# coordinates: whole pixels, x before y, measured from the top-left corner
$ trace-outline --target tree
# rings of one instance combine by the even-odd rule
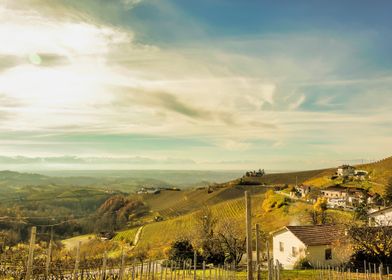
[[[173,242],[169,251],[169,260],[175,261],[180,263],[186,260],[192,260],[194,256],[194,249],[190,241],[186,239],[181,239]]]
[[[386,185],[384,197],[385,202],[387,205],[391,205],[392,203],[392,176],[389,180],[387,185]]]
[[[246,251],[246,237],[244,225],[243,221],[239,219],[223,219],[218,225],[217,230],[217,234],[225,255],[225,263],[234,263],[236,266],[241,261],[242,257]]]
[[[354,210],[354,215],[355,219],[359,220],[366,221],[368,217],[368,208],[367,204],[363,199],[363,201],[359,203],[359,204]]]
[[[370,226],[352,226],[348,232],[352,240],[352,242],[355,253],[353,257],[354,260],[359,262],[366,258],[369,261],[377,262],[382,263],[392,263],[392,227],[388,226],[368,227]]]
[[[313,224],[316,225],[323,225],[327,224],[328,220],[328,217],[326,212],[327,208],[327,199],[323,197],[319,197],[315,203],[314,203],[312,211],[310,213],[311,219]]]
[[[201,251],[201,255],[206,262],[217,264],[220,264],[224,262],[225,256],[223,249],[218,239],[216,238],[215,231],[217,220],[214,216],[210,208],[204,207],[197,215],[196,219],[197,223],[197,229],[199,237],[199,244]]]
[[[141,262],[145,262],[143,261],[148,258],[148,253],[150,248],[148,244],[147,246],[136,246],[136,247],[133,252],[133,257],[139,261]]]

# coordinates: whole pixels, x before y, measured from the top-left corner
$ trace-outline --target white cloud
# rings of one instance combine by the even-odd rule
[[[85,132],[128,134],[143,134],[211,139],[216,148],[231,152],[252,150],[251,140],[269,140],[275,148],[289,146],[291,141],[306,138],[318,140],[321,134],[340,135],[343,143],[357,137],[365,127],[370,128],[376,123],[391,119],[388,113],[382,116],[357,116],[349,107],[343,112],[329,112],[301,111],[303,103],[328,107],[343,103],[340,93],[319,94],[315,98],[306,86],[333,86],[343,84],[348,86],[357,82],[366,84],[363,80],[353,81],[339,81],[332,75],[352,52],[352,46],[343,40],[330,42],[321,36],[309,34],[298,34],[283,36],[267,36],[253,41],[242,38],[210,45],[202,40],[191,47],[162,47],[135,42],[135,30],[116,27],[89,18],[67,16],[68,10],[63,11],[65,17],[56,17],[50,14],[54,10],[40,11],[29,9],[28,5],[14,9],[0,3],[0,38],[8,38],[0,43],[0,57],[8,57],[11,62],[0,67],[0,98],[13,106],[1,106],[0,131],[39,131],[51,133]],[[366,109],[366,100],[356,97],[355,107]],[[342,123],[349,127],[362,126],[349,132],[339,128]],[[140,4],[140,0],[122,1],[130,7]],[[9,149],[18,149],[7,142]],[[391,79],[384,79],[383,83],[390,83]],[[369,94],[377,91],[373,86]],[[380,135],[385,131],[378,127]],[[384,107],[388,100],[383,98]]]
[[[292,110],[298,109],[305,101],[306,99],[306,97],[303,93],[297,100],[289,105],[289,108]]]

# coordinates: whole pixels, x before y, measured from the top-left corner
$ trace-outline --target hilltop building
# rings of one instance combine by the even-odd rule
[[[353,166],[347,165],[343,165],[339,167],[338,168],[336,174],[341,177],[347,177],[354,176],[355,174],[355,168]]]
[[[157,188],[143,187],[141,188],[137,191],[137,194],[158,194],[160,193],[160,189]]]
[[[332,247],[333,243],[343,236],[343,232],[335,226],[287,226],[272,233],[273,239],[273,254],[274,262],[278,261],[284,269],[293,269],[296,263],[305,257],[313,266],[318,265],[338,265],[342,260]]]

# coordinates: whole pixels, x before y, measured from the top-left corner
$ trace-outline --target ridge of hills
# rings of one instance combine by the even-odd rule
[[[143,226],[142,232],[138,246],[148,246],[153,243],[156,253],[175,240],[176,236],[186,235],[187,230],[191,229],[195,222],[195,216],[202,207],[208,206],[218,218],[243,218],[245,210],[243,194],[246,189],[253,194],[254,199],[252,205],[254,221],[262,223],[262,229],[268,232],[289,224],[307,223],[307,214],[313,206],[301,201],[293,201],[287,204],[283,203],[283,207],[274,209],[270,213],[263,210],[262,205],[266,191],[277,185],[311,184],[317,187],[325,187],[332,183],[331,176],[335,174],[337,168],[328,168],[326,169],[272,174],[268,174],[261,177],[246,177],[250,181],[245,182],[240,178],[226,183],[202,188],[184,190],[180,192],[163,191],[159,194],[145,194],[137,196],[150,208],[150,213],[139,226]],[[371,185],[373,190],[381,193],[388,181],[392,176],[392,156],[370,164],[355,165],[357,169],[369,171]],[[134,226],[126,230],[122,230],[115,236],[114,241],[132,241],[139,228]],[[351,218],[351,213],[330,209],[329,211],[335,220],[346,221]],[[154,223],[153,216],[161,216],[163,220]],[[282,202],[285,198],[281,196]]]

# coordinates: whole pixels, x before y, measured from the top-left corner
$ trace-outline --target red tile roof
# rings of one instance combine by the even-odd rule
[[[326,245],[330,245],[344,235],[344,233],[342,229],[338,227],[331,225],[319,225],[315,226],[287,226],[286,228],[290,231],[307,246]]]

